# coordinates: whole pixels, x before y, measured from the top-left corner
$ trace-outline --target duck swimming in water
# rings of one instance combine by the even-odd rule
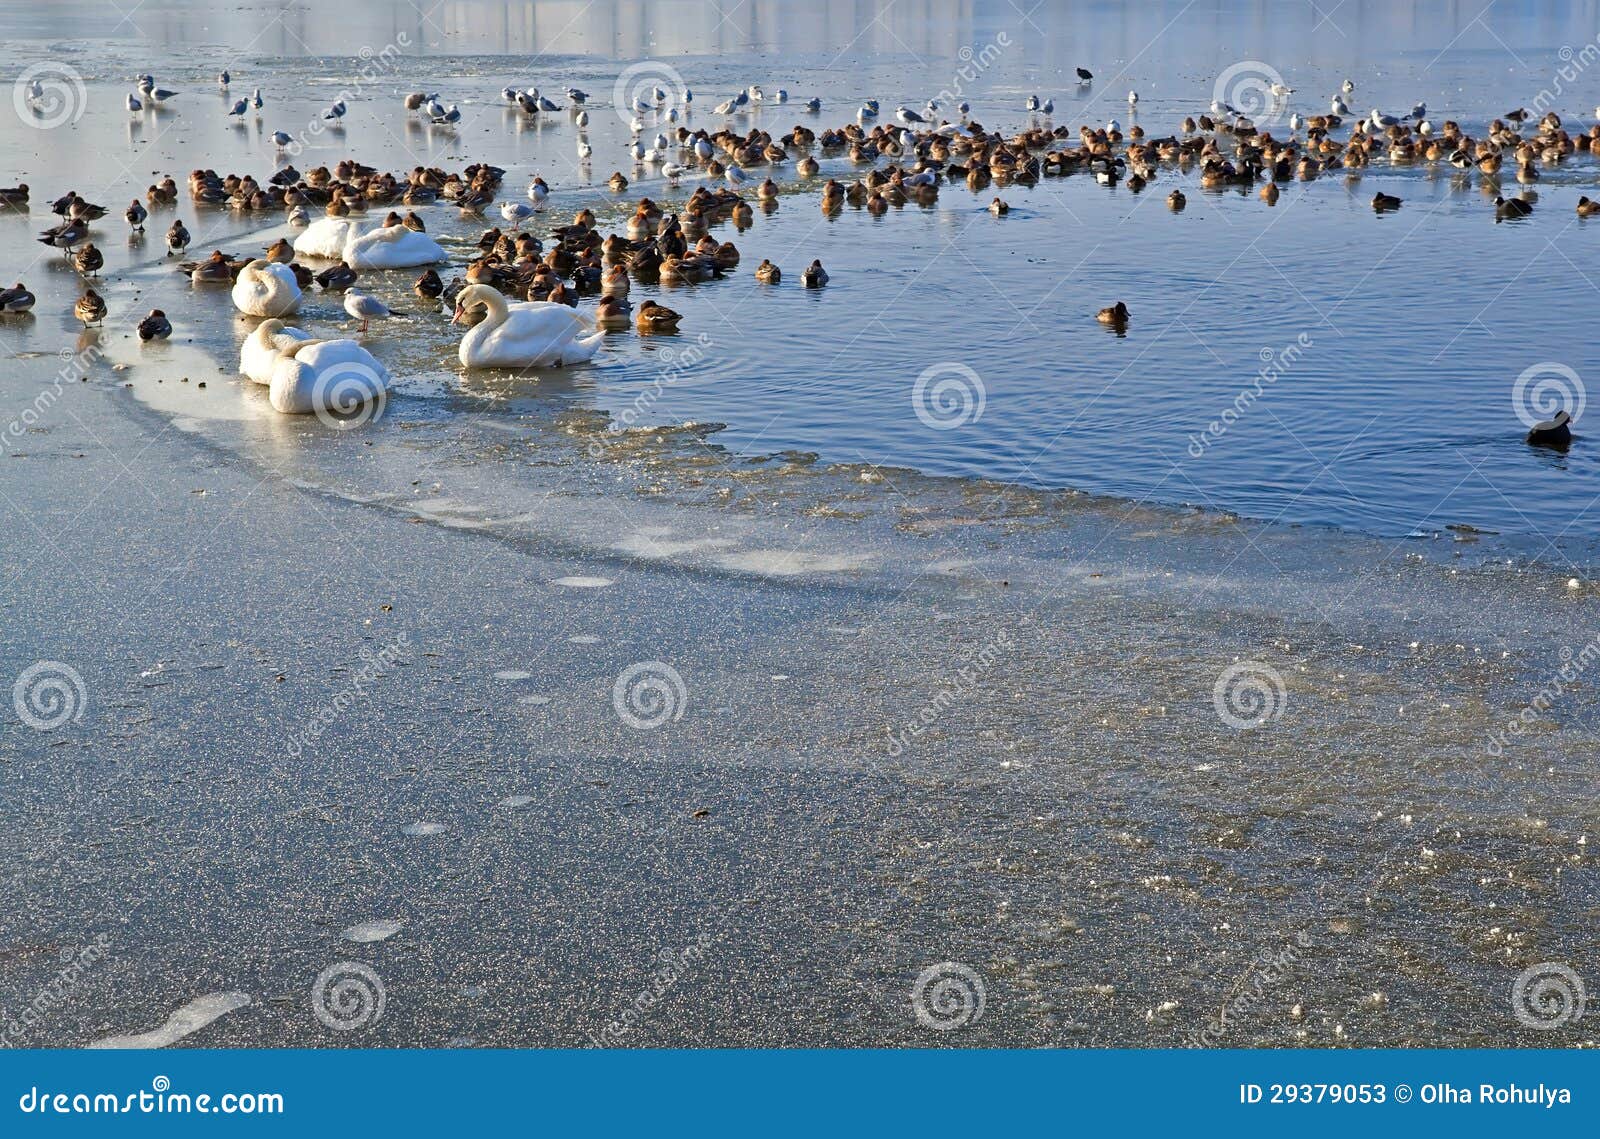
[[[769,260],[764,259],[757,268],[755,276],[758,281],[769,284],[778,284],[781,279],[781,270]]]
[[[611,295],[606,295],[601,297],[596,310],[595,321],[597,327],[608,330],[625,329],[630,325],[631,321],[629,308],[623,300]]]
[[[812,262],[802,273],[802,282],[805,288],[822,288],[827,284],[830,278],[822,266],[819,259]]]
[[[639,307],[636,317],[636,324],[640,332],[655,333],[676,332],[681,321],[681,314],[647,299]]]
[[[1372,208],[1377,212],[1385,212],[1397,209],[1402,205],[1402,198],[1378,192],[1372,200]]]
[[[1600,203],[1590,199],[1586,196],[1580,196],[1576,210],[1577,216],[1584,218],[1600,215]]]
[[[1511,220],[1525,217],[1532,213],[1533,207],[1531,203],[1519,198],[1507,199],[1503,197],[1496,197],[1495,202],[1497,220]]]
[[[1097,313],[1096,318],[1100,323],[1119,326],[1126,325],[1129,319],[1130,313],[1124,302],[1118,301],[1114,305],[1102,309]]]

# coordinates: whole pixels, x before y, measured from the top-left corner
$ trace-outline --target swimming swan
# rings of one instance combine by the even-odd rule
[[[273,370],[281,353],[296,343],[311,339],[309,334],[297,328],[289,327],[280,319],[270,319],[261,323],[244,342],[241,350],[240,371],[257,384],[267,385],[271,383]]]
[[[295,341],[279,354],[271,374],[269,398],[272,407],[281,413],[298,414],[331,412],[348,415],[387,392],[391,382],[389,373],[373,356],[352,339]]]
[[[232,290],[232,300],[240,312],[253,316],[266,317],[282,317],[293,313],[300,303],[301,291],[292,268],[265,260],[257,259],[245,266],[240,272]]]
[[[517,368],[566,365],[592,360],[605,337],[602,331],[584,335],[592,326],[565,304],[546,302],[523,302],[510,305],[502,294],[488,285],[469,285],[456,296],[456,322],[464,311],[481,304],[489,315],[464,335],[457,355],[466,368]]]

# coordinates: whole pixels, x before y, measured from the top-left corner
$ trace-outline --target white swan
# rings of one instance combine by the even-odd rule
[[[293,313],[300,303],[301,291],[293,271],[289,266],[259,259],[251,262],[241,270],[232,288],[232,300],[240,312],[253,316],[266,317],[282,317]]]
[[[298,414],[331,412],[348,415],[388,391],[391,383],[389,373],[373,356],[352,339],[294,341],[279,353],[271,374],[269,398],[272,407],[281,413]]]
[[[425,233],[415,231],[401,225],[381,227],[348,239],[341,257],[354,269],[395,269],[417,267],[445,261],[448,257],[442,247]]]
[[[263,385],[270,384],[273,370],[282,352],[297,343],[311,339],[309,334],[297,328],[289,327],[280,319],[269,319],[261,323],[245,341],[241,349],[240,371],[255,383]]]
[[[522,302],[511,305],[498,291],[487,285],[469,285],[456,295],[457,315],[479,304],[488,309],[488,316],[464,335],[458,353],[461,364],[468,368],[519,368],[563,365],[592,360],[604,339],[604,332],[588,334],[591,325],[565,304],[548,302]]]
[[[360,230],[360,222],[349,218],[335,217],[323,217],[312,222],[293,242],[294,251],[299,255],[330,260],[343,259],[345,247]]]

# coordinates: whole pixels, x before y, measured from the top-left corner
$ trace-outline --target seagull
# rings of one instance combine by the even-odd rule
[[[330,106],[324,113],[323,118],[326,120],[337,120],[342,118],[346,113],[347,108],[345,102],[341,99]]]
[[[649,113],[653,110],[653,105],[641,96],[636,96],[633,102],[633,110],[638,115]]]
[[[695,154],[700,161],[704,162],[710,159],[714,152],[714,148],[707,138],[701,137],[695,141],[694,146]]]
[[[737,104],[732,98],[717,105],[713,110],[713,114],[725,115],[729,115],[733,113]]]
[[[231,78],[229,71],[226,69],[219,73],[217,80],[219,87],[226,89],[230,86]]]
[[[1425,102],[1419,102],[1411,109],[1410,117],[1417,120],[1421,120],[1425,118],[1427,113]]]
[[[1330,110],[1332,114],[1341,116],[1350,114],[1348,105],[1342,97],[1335,95],[1331,101]]]
[[[728,183],[733,186],[738,186],[748,182],[748,176],[744,170],[737,164],[730,164],[727,168],[725,177]]]
[[[518,102],[519,93],[517,89],[510,86],[502,88],[501,95],[503,100],[510,104],[514,104]]]
[[[1293,93],[1294,89],[1280,82],[1275,82],[1268,87],[1270,91],[1277,99],[1282,99]]]
[[[1139,97],[1136,91],[1130,90],[1127,99],[1130,108],[1136,106],[1139,100]]]
[[[1046,98],[1041,106],[1040,110],[1046,115],[1053,113],[1055,106],[1052,98]]]
[[[279,150],[286,149],[293,141],[292,136],[280,130],[274,132],[269,138]]]
[[[642,142],[636,138],[632,143],[630,147],[630,152],[636,163],[641,163],[644,159],[646,151]]]
[[[562,110],[560,106],[545,96],[535,93],[540,110],[550,112]]]
[[[1114,117],[1106,123],[1105,129],[1108,134],[1116,133],[1121,130],[1120,124]]]
[[[589,95],[580,89],[574,88],[568,88],[565,92],[571,103],[578,105],[585,104]]]
[[[528,189],[528,196],[533,202],[536,209],[542,207],[549,195],[550,189],[542,177],[536,176]]]
[[[898,107],[895,113],[897,118],[903,123],[907,125],[914,123],[926,123],[926,119],[922,115],[911,109],[902,105]]]
[[[807,101],[804,108],[811,113],[820,113],[822,105],[820,98],[814,97]],[[1597,110],[1597,118],[1600,118],[1600,110]]]
[[[745,89],[744,93],[751,102],[760,102],[764,101],[765,96],[762,88],[758,85],[751,85]]]
[[[581,129],[586,127],[590,124],[590,119],[587,111],[580,110],[574,120],[576,126]]]
[[[1341,88],[1342,93],[1347,95],[1353,92],[1356,86],[1348,78],[1343,81]]]
[[[658,85],[653,87],[652,92],[652,96],[655,104],[659,106],[665,103],[668,97],[668,92]]]
[[[675,163],[666,163],[662,168],[662,174],[671,182],[675,183],[685,171],[684,167]]]
[[[138,97],[131,93],[126,96],[126,106],[128,111],[133,112],[138,112],[143,109],[142,104]]]
[[[878,107],[871,102],[862,104],[857,113],[858,120],[866,120],[876,118],[879,113]]]
[[[356,288],[345,290],[343,302],[344,310],[351,316],[361,320],[360,331],[366,332],[371,319],[403,314],[390,309],[376,298]]]
[[[668,122],[675,122],[679,121],[680,113],[676,107],[668,107],[666,114],[666,118]]]
[[[457,105],[452,103],[444,113],[432,117],[432,122],[438,125],[452,126],[460,122],[462,115]]]
[[[629,125],[631,133],[636,137],[644,130],[644,122],[636,115],[630,119]]]
[[[1030,112],[1035,112],[1041,110],[1041,102],[1038,96],[1035,94],[1029,96],[1026,102],[1026,110]]]
[[[264,106],[264,101],[261,89],[257,87],[252,94],[252,105],[255,110],[260,111]]]
[[[1400,120],[1392,116],[1381,114],[1377,108],[1373,108],[1370,117],[1371,122],[1374,127],[1385,128],[1397,125]]]
[[[240,98],[234,103],[228,113],[230,117],[242,119],[249,109],[249,99]]]
[[[1304,125],[1305,121],[1303,117],[1297,113],[1292,113],[1289,120],[1289,124],[1291,131],[1297,131]]]
[[[586,161],[593,155],[593,147],[585,140],[580,138],[577,143],[577,151],[580,161]]]
[[[519,228],[521,223],[531,217],[535,212],[534,207],[522,202],[508,201],[502,204],[500,212],[502,216],[511,226],[513,230]]]
[[[971,108],[970,102],[963,101],[957,105],[957,110],[958,114],[965,118],[970,114]]]
[[[682,100],[686,105],[693,102],[693,94],[691,89],[685,87],[683,94]]]
[[[447,108],[439,102],[437,96],[431,96],[426,104],[426,114],[433,119],[437,119],[441,118],[447,114]]]
[[[775,93],[774,97],[774,102],[781,104],[787,103],[789,99],[789,94],[785,89],[779,88]]]

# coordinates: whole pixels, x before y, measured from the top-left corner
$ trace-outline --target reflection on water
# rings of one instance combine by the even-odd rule
[[[744,262],[727,280],[672,292],[670,302],[712,346],[648,405],[655,422],[726,422],[718,441],[751,454],[782,450],[1213,507],[1284,521],[1334,524],[1397,537],[1463,523],[1509,535],[1588,539],[1600,473],[1581,421],[1573,450],[1559,457],[1524,447],[1511,393],[1517,376],[1547,360],[1585,371],[1590,289],[1584,251],[1596,223],[1577,220],[1572,203],[1596,181],[1596,161],[1584,154],[1543,172],[1532,218],[1496,226],[1491,199],[1523,188],[1437,165],[1388,166],[1286,185],[1276,206],[1248,192],[1203,190],[1190,173],[1167,167],[1143,193],[1075,177],[1001,190],[1013,208],[1003,219],[985,212],[989,197],[951,183],[933,206],[822,215],[817,186],[780,167],[781,203],[735,239]],[[709,107],[749,82],[788,89],[793,102],[735,121],[781,133],[802,117],[801,100],[824,98],[813,127],[843,122],[863,97],[917,106],[940,91],[967,100],[986,127],[1010,132],[1027,124],[1026,95],[1054,97],[1053,126],[1118,119],[1161,135],[1209,104],[1220,72],[1256,60],[1296,88],[1286,110],[1320,113],[1343,79],[1354,79],[1353,109],[1404,112],[1416,102],[1480,135],[1490,117],[1537,100],[1587,124],[1594,102],[1558,75],[1563,50],[1593,41],[1596,3],[1283,5],[1263,2],[990,4],[499,2],[344,3],[334,23],[325,6],[299,2],[238,8],[181,0],[151,0],[123,16],[96,0],[70,0],[7,14],[21,61],[57,60],[84,75],[84,115],[53,132],[0,113],[1,181],[40,186],[30,217],[0,218],[0,257],[41,294],[37,321],[7,334],[14,350],[54,351],[70,328],[74,274],[31,242],[49,200],[71,186],[117,209],[157,175],[203,165],[264,176],[274,164],[268,134],[280,128],[308,137],[300,168],[350,155],[391,170],[485,160],[507,167],[506,196],[540,172],[556,186],[554,217],[590,201],[617,227],[641,191],[674,204],[687,195],[627,158],[628,128],[607,104],[623,61],[669,62],[698,94],[690,125],[720,127]],[[196,344],[230,356],[242,331],[221,294],[196,294],[164,272],[128,273],[159,258],[164,213],[131,245],[113,213],[101,228],[114,321],[160,304]],[[506,401],[457,394],[451,329],[422,314],[381,334],[377,351],[407,377],[400,401],[439,416],[510,414]],[[536,405],[628,408],[662,373],[655,348],[626,333],[609,339],[605,363],[539,387]],[[496,103],[505,83],[590,90],[592,163],[578,164],[576,125],[566,112],[530,122]],[[982,400],[959,426],[915,413],[917,377],[956,364],[978,377]],[[261,221],[183,203],[177,212],[197,225],[197,245],[254,248]],[[268,97],[264,114],[230,125],[211,77],[223,66]],[[120,108],[131,76],[147,69],[182,92],[162,113],[130,116]],[[418,85],[463,108],[459,129],[438,128],[403,112],[396,95]],[[470,239],[488,223],[439,206],[423,211],[440,237]],[[306,132],[334,93],[356,87],[340,127]],[[828,264],[834,282],[821,294],[789,286],[814,256]],[[1125,332],[1096,325],[1093,313],[1120,299],[1133,313]],[[364,61],[399,42],[396,65],[357,85]],[[750,274],[763,257],[785,269],[785,285],[759,289]],[[389,273],[364,282],[401,304],[411,278]],[[849,180],[863,171],[843,157],[824,157],[822,175]],[[600,187],[613,169],[628,169],[634,187],[618,199]],[[1403,198],[1401,210],[1378,218],[1368,204],[1378,190]],[[338,325],[338,305],[317,300],[302,320]],[[1163,205],[1174,186],[1189,196],[1182,214]]]

